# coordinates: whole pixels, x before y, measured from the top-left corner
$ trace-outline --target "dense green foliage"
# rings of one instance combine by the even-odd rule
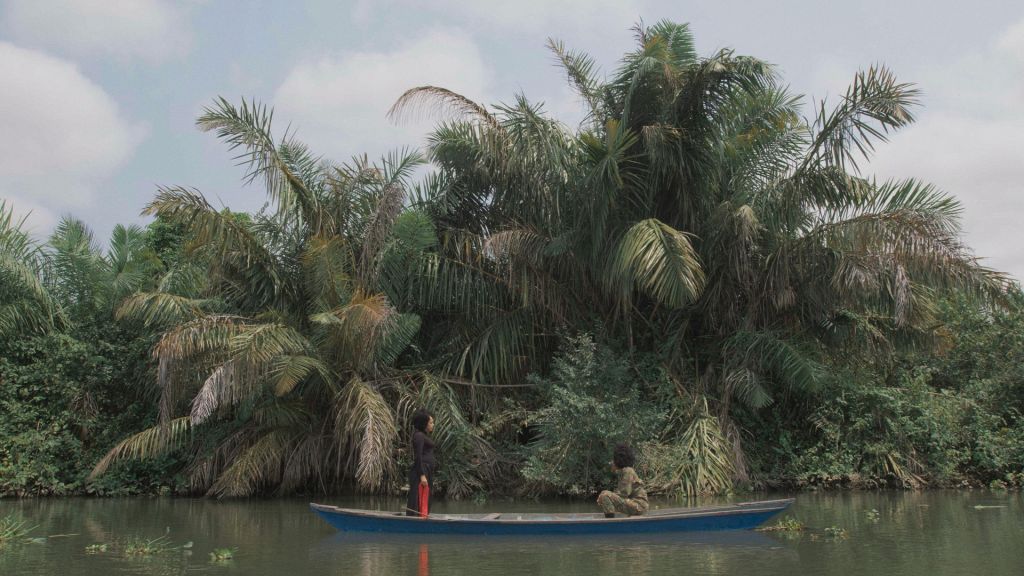
[[[152,405],[151,367],[147,359],[154,339],[149,333],[115,321],[114,308],[123,297],[154,282],[163,264],[155,254],[147,232],[137,228],[116,227],[106,253],[101,253],[84,224],[65,218],[45,245],[34,244],[4,206],[0,211],[0,240],[4,249],[21,255],[20,263],[31,267],[35,280],[9,264],[0,273],[0,292],[6,296],[5,317],[11,321],[0,337],[0,473],[0,495],[73,494],[86,492],[101,494],[149,493],[173,488],[175,461],[165,459],[133,464],[98,482],[86,483],[86,477],[95,463],[119,438],[155,420],[156,412]]]
[[[618,442],[644,438],[657,438],[666,421],[673,396],[667,391],[659,391],[657,386],[667,387],[667,380],[648,370],[644,370],[654,382],[644,382],[625,359],[615,356],[608,347],[596,345],[591,337],[583,335],[568,340],[569,350],[555,359],[549,378],[532,378],[540,397],[529,403],[540,408],[530,414],[530,422],[538,438],[527,446],[523,477],[563,493],[588,495],[608,480],[608,464],[613,446]]]
[[[958,297],[942,303],[940,312],[947,346],[937,351],[907,351],[883,362],[835,361],[836,373],[823,392],[788,402],[787,410],[768,420],[750,419],[748,426],[765,431],[769,439],[758,451],[759,480],[769,484],[833,486],[955,486],[963,484],[987,484],[997,487],[1021,485],[1024,480],[1024,422],[1021,418],[1020,368],[1016,360],[1024,350],[1022,339],[1021,293],[1013,292],[1009,308],[988,311]]]
[[[567,128],[524,97],[490,109],[438,86],[413,88],[391,110],[396,119],[421,106],[449,113],[431,135],[427,150],[335,165],[318,157],[291,135],[275,139],[271,111],[258,103],[216,101],[197,121],[239,154],[247,182],[265,186],[269,205],[253,216],[214,209],[199,190],[162,187],[144,212],[157,218],[148,231],[118,228],[103,255],[81,223],[65,220],[47,245],[36,246],[6,212],[0,231],[0,334],[3,340],[0,487],[12,494],[171,488],[220,496],[342,489],[393,491],[403,484],[410,413],[420,405],[435,412],[441,465],[437,486],[454,498],[494,490],[587,494],[607,482],[609,447],[621,439],[634,443],[651,490],[693,494],[785,483],[921,486],[969,481],[1019,484],[1024,465],[1023,384],[1014,361],[1024,353],[1019,297],[1003,275],[981,267],[959,240],[960,206],[953,197],[915,180],[877,182],[857,167],[888,134],[912,122],[917,91],[882,67],[860,72],[837,103],[817,106],[810,121],[770,64],[725,50],[700,58],[687,26],[665,22],[636,29],[637,45],[604,80],[589,57],[549,43],[588,112],[580,126]],[[158,464],[137,473],[124,465],[141,460]],[[427,162],[435,171],[414,183],[415,170]]]

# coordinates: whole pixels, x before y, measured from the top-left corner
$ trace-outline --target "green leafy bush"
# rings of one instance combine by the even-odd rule
[[[536,432],[536,439],[527,446],[523,477],[540,486],[540,491],[550,490],[570,494],[587,494],[610,482],[609,464],[613,447],[617,442],[626,441],[635,444],[657,438],[667,415],[667,409],[650,397],[651,380],[656,380],[656,373],[650,369],[634,370],[629,363],[606,346],[598,345],[590,335],[582,334],[567,340],[564,350],[555,358],[550,375],[546,378],[534,377],[531,381],[539,388],[541,407],[531,415],[530,421]],[[643,379],[637,373],[644,370],[650,380]]]

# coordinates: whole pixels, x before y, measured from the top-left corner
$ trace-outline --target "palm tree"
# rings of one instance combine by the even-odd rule
[[[44,271],[48,265],[48,258],[44,249],[24,229],[25,218],[15,219],[12,208],[0,200],[0,293],[3,297],[0,306],[0,337],[11,337],[21,334],[47,331],[66,322],[66,317],[44,282]]]
[[[447,372],[485,381],[506,382],[546,364],[557,330],[582,330],[598,317],[611,340],[660,353],[663,368],[695,409],[672,435],[700,448],[702,462],[712,462],[709,487],[722,488],[730,475],[742,478],[745,469],[740,432],[731,418],[734,404],[760,409],[790,388],[808,389],[822,382],[822,351],[885,346],[930,336],[936,324],[932,307],[937,293],[953,290],[998,299],[1006,286],[1005,276],[982,267],[959,240],[961,207],[953,197],[915,180],[879,182],[861,174],[859,166],[890,133],[912,123],[918,92],[882,66],[862,71],[835,105],[819,104],[813,120],[802,120],[800,98],[788,93],[770,64],[726,50],[698,58],[688,26],[664,21],[635,29],[637,44],[608,79],[598,77],[594,60],[555,41],[548,43],[586,107],[586,119],[572,131],[520,96],[513,105],[488,109],[442,87],[412,88],[391,109],[395,119],[423,104],[451,113],[432,134],[428,156],[440,170],[424,189],[422,204],[438,224],[441,243],[422,307],[451,302],[458,310],[443,321],[458,344],[448,352]],[[698,424],[707,441],[691,441]]]
[[[417,367],[410,348],[421,327],[422,318],[406,308],[417,285],[408,264],[433,248],[437,237],[427,216],[406,207],[410,175],[424,161],[417,152],[393,153],[374,165],[363,157],[341,166],[319,159],[289,134],[277,142],[271,131],[272,111],[259,104],[243,102],[239,108],[221,98],[198,119],[198,126],[225,141],[248,169],[245,181],[264,183],[271,204],[254,217],[214,209],[200,192],[178,187],[161,189],[144,212],[188,231],[188,253],[157,290],[135,294],[118,311],[120,317],[165,329],[152,354],[158,365],[161,423],[122,441],[95,467],[94,476],[122,457],[145,457],[175,449],[186,450],[192,489],[220,496],[246,495],[272,489],[285,492],[301,487],[324,488],[352,478],[365,490],[389,489],[397,477],[395,451],[402,423],[411,409],[425,403],[436,411],[447,450],[487,450],[455,407],[450,387]],[[446,479],[450,493],[462,494],[479,481],[469,467],[454,467]],[[205,277],[202,283],[171,281],[174,277]],[[207,262],[206,269],[197,274],[194,262]]]
[[[55,329],[72,329],[76,326],[113,318],[114,308],[127,296],[152,284],[160,264],[147,248],[145,231],[137,226],[115,225],[106,255],[95,242],[92,233],[83,222],[69,217],[63,218],[45,244],[38,243],[23,229],[24,219],[14,220],[12,209],[0,202],[0,286],[5,292],[4,304],[0,309],[0,336],[8,337],[45,332]]]

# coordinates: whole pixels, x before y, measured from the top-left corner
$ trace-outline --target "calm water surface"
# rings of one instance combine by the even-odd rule
[[[931,576],[961,574],[1024,575],[1024,503],[1020,494],[981,492],[884,493],[799,494],[789,513],[811,529],[799,535],[747,532],[631,537],[429,537],[338,534],[308,510],[306,501],[217,501],[170,499],[129,499],[0,500],[0,517],[14,514],[36,526],[31,535],[46,540],[0,547],[0,575],[96,576],[145,574],[276,575],[409,575],[424,576],[522,574],[579,576],[645,574],[725,575],[868,574]],[[485,504],[432,502],[432,512],[543,511],[590,510],[588,503],[491,501]],[[126,557],[122,550],[128,541],[163,537],[176,547],[191,541],[193,546],[148,556]],[[400,501],[332,498],[324,503],[375,509],[399,509]],[[237,548],[232,561],[212,563],[209,556],[214,548]],[[88,545],[108,543],[107,552],[87,553]],[[845,537],[833,535],[832,527],[844,529]],[[775,493],[758,499],[787,496]]]

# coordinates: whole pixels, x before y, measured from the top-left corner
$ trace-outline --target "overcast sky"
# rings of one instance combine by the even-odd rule
[[[425,83],[448,87],[485,104],[509,101],[520,90],[566,122],[579,118],[579,107],[543,45],[549,35],[592,54],[606,70],[612,70],[622,52],[632,47],[631,24],[666,19],[690,23],[702,55],[725,47],[775,63],[793,90],[813,101],[840,93],[858,69],[882,62],[924,92],[917,123],[883,146],[868,171],[883,177],[919,177],[955,194],[965,206],[965,239],[988,265],[1024,278],[1024,253],[1018,245],[1024,225],[1024,4],[1018,0],[845,1],[549,0],[290,0],[0,0],[0,196],[28,218],[33,231],[45,236],[65,213],[81,217],[105,240],[114,224],[147,221],[138,214],[160,184],[200,188],[210,199],[238,210],[258,210],[265,198],[260,187],[245,188],[225,146],[194,128],[194,118],[216,97],[256,99],[273,106],[279,132],[288,124],[319,153],[339,161],[364,152],[376,157],[392,148],[421,145],[427,125],[392,126],[383,115],[404,89]]]

